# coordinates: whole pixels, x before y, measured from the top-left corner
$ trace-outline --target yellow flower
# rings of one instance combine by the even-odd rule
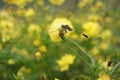
[[[3,0],[6,2],[10,4],[13,4],[19,7],[23,7],[24,6],[28,3],[32,2],[32,0]]]
[[[95,14],[94,15],[90,15],[88,16],[88,20],[94,21],[98,21],[99,20],[99,16]]]
[[[109,17],[106,17],[105,20],[106,23],[111,23],[112,21],[113,20]]]
[[[81,0],[83,1],[79,1],[77,6],[79,7],[77,8],[81,8],[81,9],[85,7],[87,4],[90,4],[94,1],[92,0]]]
[[[26,9],[25,16],[27,18],[35,16],[36,13],[35,13],[34,9],[30,8],[27,10]]]
[[[107,41],[111,40],[112,35],[112,31],[108,29],[104,30],[101,34],[102,39],[106,41]]]
[[[53,80],[61,80],[57,78],[56,78]]]
[[[35,55],[35,56],[37,59],[41,58],[41,53],[40,52],[36,52]]]
[[[46,46],[45,45],[41,45],[39,48],[40,52],[44,52],[43,53],[47,52]]]
[[[58,6],[62,5],[65,1],[66,0],[48,0],[54,5],[58,5]]]
[[[49,27],[48,29],[48,33],[50,37],[50,39],[54,42],[60,42],[61,40],[61,38],[59,36],[59,30],[61,27],[61,25],[69,25],[72,29],[73,27],[70,21],[65,18],[56,18]],[[66,36],[69,36],[71,32],[69,30],[66,34]]]
[[[96,8],[102,8],[104,6],[103,3],[104,2],[98,1],[96,3]]]
[[[110,71],[113,67],[113,62],[110,56],[108,56],[108,57],[105,61],[104,58],[100,58],[102,59],[98,58],[99,59],[98,63],[99,62],[103,68]]]
[[[13,47],[12,49],[11,47],[11,53],[17,53],[18,50],[17,47]]]
[[[16,27],[14,25],[14,20],[13,22],[10,18],[9,20],[7,19],[1,19],[0,22],[1,26],[0,24],[0,31],[1,37],[3,42],[5,42],[9,40],[17,37],[18,35],[19,30],[17,31],[16,32]]]
[[[52,16],[48,14],[49,15],[45,15],[45,19],[48,21],[52,21],[53,17],[54,16]]]
[[[37,0],[37,4],[40,6],[43,6],[44,4],[44,0]]]
[[[92,0],[82,0],[87,3],[92,3],[94,1]]]
[[[20,49],[18,52],[18,53],[23,55],[27,57],[28,59],[30,56],[27,50],[23,49]]]
[[[100,25],[96,22],[89,21],[89,22],[84,23],[83,26],[83,33],[87,34],[89,37],[94,37],[98,36],[101,30],[101,29]]]
[[[98,55],[100,52],[99,48],[95,47],[91,50],[91,54],[94,55]]]
[[[41,43],[39,39],[37,39],[33,41],[33,43],[35,46],[39,46]]]
[[[100,77],[99,75],[99,78],[96,80],[111,80],[109,75],[104,73],[103,74],[102,73]]]
[[[27,67],[23,66],[18,70],[17,74],[17,78],[21,80],[23,80],[25,75],[29,75],[27,74],[31,73],[31,69],[29,68],[25,68]]]
[[[86,3],[82,1],[79,1],[77,6],[79,6],[77,7],[81,9],[84,8],[86,5]]]
[[[101,42],[99,47],[101,48],[99,49],[106,50],[109,48],[109,42]]]
[[[90,7],[90,11],[95,12],[97,12],[99,9],[95,7],[97,6],[93,5]]]
[[[19,9],[18,9],[16,13],[17,13],[18,16],[23,16],[25,12],[26,11],[22,8],[21,8]]]
[[[69,65],[72,64],[73,64],[75,58],[76,57],[70,54],[65,54],[67,55],[64,55],[61,59],[57,61],[57,63],[60,67],[60,71],[65,71],[69,69]]]
[[[31,35],[35,35],[33,34],[40,35],[40,31],[41,31],[40,27],[36,24],[30,24],[30,26],[28,28],[28,33]]]
[[[13,59],[9,59],[8,62],[8,64],[13,65],[11,64],[15,64],[15,60]]]

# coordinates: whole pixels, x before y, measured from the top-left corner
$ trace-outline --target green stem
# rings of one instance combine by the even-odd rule
[[[52,72],[51,68],[50,68],[48,63],[44,57],[41,58],[41,59],[46,66],[48,67],[48,73],[51,79],[52,79]]]
[[[90,69],[92,69],[92,68],[88,62],[80,55],[74,50],[66,44],[68,48],[69,48],[79,57],[87,64]]]
[[[90,55],[88,55],[86,51],[78,44],[74,41],[70,39],[68,39],[68,40],[78,47],[91,61],[93,66],[95,67],[95,63],[93,59],[92,59]]]
[[[79,57],[87,64],[90,69],[92,69],[91,65],[80,55],[79,54],[79,53],[70,47],[69,46],[67,43],[68,42],[65,42],[66,46],[70,49]]]
[[[120,68],[119,65],[120,67],[120,62],[114,66],[110,73],[111,74],[113,74],[117,68]]]

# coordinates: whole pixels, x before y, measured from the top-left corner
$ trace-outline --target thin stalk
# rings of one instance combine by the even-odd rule
[[[43,62],[48,68],[48,72],[51,79],[52,79],[52,72],[51,68],[50,68],[48,63],[43,56],[41,59]]]
[[[68,39],[68,40],[78,47],[91,61],[93,66],[95,67],[95,63],[93,59],[92,59],[90,55],[87,54],[87,53],[81,46],[71,39]]]
[[[111,74],[113,74],[117,68],[120,68],[119,65],[120,67],[120,62],[114,66],[110,73]]]
[[[92,69],[91,65],[80,55],[79,54],[79,53],[70,47],[69,46],[65,41],[66,46],[70,49],[79,57],[87,64],[90,69]]]

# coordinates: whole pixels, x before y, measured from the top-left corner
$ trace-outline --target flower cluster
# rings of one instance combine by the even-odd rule
[[[69,65],[74,63],[75,57],[76,56],[69,54],[65,54],[67,55],[64,55],[61,59],[57,61],[57,63],[60,67],[60,71],[65,71],[69,69]]]

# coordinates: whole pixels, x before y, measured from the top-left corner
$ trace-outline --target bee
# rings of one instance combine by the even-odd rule
[[[67,34],[67,31],[72,31],[73,30],[70,26],[66,25],[61,25],[61,28],[59,30],[59,34],[60,38],[64,40],[64,36],[66,32]]]
[[[67,34],[67,31],[73,31],[73,29],[68,25],[61,25],[61,28],[59,30],[59,34],[60,38],[64,40],[64,36],[66,32]],[[81,34],[85,37],[88,38],[88,35],[87,35],[83,33],[79,33]]]
[[[113,61],[112,63],[112,61],[108,61],[107,64],[108,67],[112,66]]]
[[[57,29],[59,33],[59,37],[63,40],[65,40],[65,35],[68,31],[72,31],[78,32],[74,30],[68,25],[66,24],[64,25],[62,24],[59,29],[58,27]],[[83,33],[80,33],[79,31],[79,34],[83,35],[84,37],[88,38],[88,35],[87,35]],[[52,31],[51,30],[51,32],[52,32]]]
[[[66,25],[61,25],[61,26],[67,33],[67,30],[72,31],[73,30],[70,26]]]

